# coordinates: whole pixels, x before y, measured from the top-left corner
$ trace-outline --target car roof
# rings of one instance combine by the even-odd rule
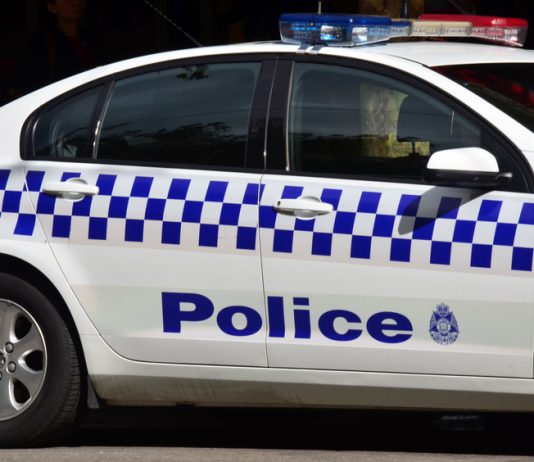
[[[449,65],[496,63],[519,63],[523,62],[534,63],[534,51],[514,47],[475,43],[435,41],[421,41],[417,42],[410,41],[406,42],[394,42],[368,47],[369,51],[397,57],[414,61],[429,67]]]

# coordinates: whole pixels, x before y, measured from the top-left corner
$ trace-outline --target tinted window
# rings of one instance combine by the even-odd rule
[[[459,65],[438,67],[434,69],[461,84],[496,106],[500,109],[532,131],[534,131],[534,63],[499,63],[493,64]]]
[[[253,96],[257,78],[261,68],[261,63],[227,63],[182,67],[143,74],[117,81],[113,90],[103,121],[103,125],[98,144],[97,157],[101,159],[155,162],[190,165],[236,167],[243,167],[245,163],[246,143]]]
[[[358,69],[319,64],[298,63],[295,68],[291,97],[289,120],[289,153],[292,169],[304,172],[321,172],[362,175],[420,178],[430,154],[438,150],[481,145],[481,130],[451,108],[420,91],[394,79]]]
[[[92,154],[93,129],[92,125],[101,89],[94,89],[75,96],[64,102],[54,105],[39,118],[34,133],[34,156],[39,157],[49,157],[61,159],[84,158],[90,158]]]

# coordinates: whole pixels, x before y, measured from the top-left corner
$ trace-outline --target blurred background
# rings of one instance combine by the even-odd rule
[[[197,46],[181,29],[191,35],[198,42],[207,45],[278,39],[278,17],[282,12],[313,11],[317,10],[317,1],[312,0],[85,0],[85,9],[81,26],[90,43],[90,65],[97,65],[132,57],[167,50]],[[3,0],[0,18],[0,106],[33,89],[22,84],[32,72],[31,65],[35,58],[47,53],[30,48],[36,37],[46,37],[43,33],[51,19],[49,4],[46,0]],[[524,18],[534,22],[534,0],[410,0],[409,12],[411,18],[423,13],[470,13]],[[401,0],[322,0],[323,12],[346,12],[368,14],[385,14],[398,18],[401,8]],[[534,32],[528,37],[527,48],[534,48]],[[66,2],[80,0],[62,0]]]

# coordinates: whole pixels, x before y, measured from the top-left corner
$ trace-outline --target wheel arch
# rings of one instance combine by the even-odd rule
[[[83,397],[87,396],[87,383],[88,371],[83,348],[81,342],[79,332],[73,317],[63,297],[57,288],[46,275],[33,265],[19,258],[6,254],[0,253],[0,273],[5,273],[21,279],[35,287],[38,290],[50,301],[58,312],[65,323],[73,339],[78,356],[82,375],[82,380],[81,380]]]

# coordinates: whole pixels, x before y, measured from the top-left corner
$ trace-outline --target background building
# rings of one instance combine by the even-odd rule
[[[261,40],[278,39],[278,17],[281,12],[316,10],[318,3],[314,0],[266,0],[262,1],[240,0],[87,0],[87,10],[84,26],[92,38],[97,62],[101,64],[131,57],[166,50],[196,46],[179,28],[186,31],[199,42],[205,45]],[[24,63],[30,39],[43,28],[46,17],[46,0],[18,0],[4,3],[0,23],[0,105],[24,93],[20,83],[23,79]],[[526,0],[410,0],[410,16],[414,17],[423,12],[460,12],[521,17],[534,20],[534,2]],[[322,0],[323,11],[336,12],[354,12],[398,16],[401,8],[401,0]],[[531,33],[527,47],[534,47]]]

